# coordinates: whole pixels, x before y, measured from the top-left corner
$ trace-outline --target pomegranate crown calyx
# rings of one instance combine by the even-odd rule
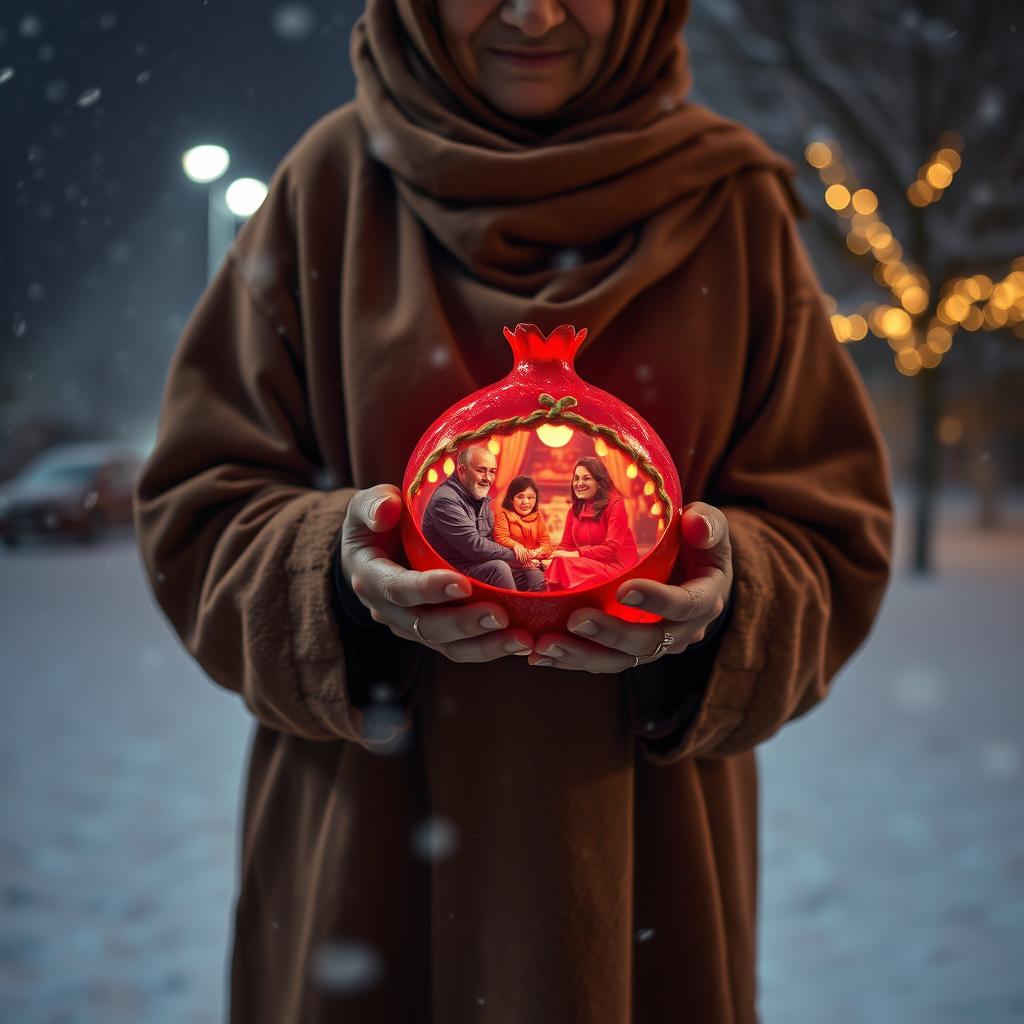
[[[571,365],[575,354],[586,337],[588,332],[587,327],[578,331],[570,323],[557,326],[546,338],[536,325],[519,323],[513,332],[506,326],[503,333],[512,347],[516,362],[563,361]]]

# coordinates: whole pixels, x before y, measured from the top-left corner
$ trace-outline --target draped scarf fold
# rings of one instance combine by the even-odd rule
[[[682,30],[690,0],[649,0],[618,3],[616,24],[603,65],[589,86],[548,123],[515,122],[496,110],[463,79],[448,57],[432,5],[418,0],[370,0],[352,32],[351,55],[357,80],[356,107],[371,157],[390,169],[398,194],[428,230],[468,271],[497,288],[526,296],[572,298],[625,262],[654,263],[626,276],[652,280],[651,270],[670,271],[691,253],[709,228],[730,178],[748,167],[767,168],[779,173],[798,217],[807,215],[792,186],[793,165],[747,128],[686,99],[692,79]]]

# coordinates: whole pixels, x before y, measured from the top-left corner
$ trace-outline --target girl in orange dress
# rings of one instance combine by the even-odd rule
[[[624,572],[638,561],[637,545],[629,527],[623,498],[615,489],[607,470],[596,457],[584,457],[575,465],[571,490],[572,504],[560,542],[545,565],[549,590],[567,589],[594,584]]]
[[[542,569],[542,559],[550,558],[553,548],[544,519],[539,510],[539,489],[532,477],[521,475],[512,480],[508,487],[500,508],[494,513],[493,540],[516,551],[521,565],[528,567],[529,591],[545,591],[547,586]]]

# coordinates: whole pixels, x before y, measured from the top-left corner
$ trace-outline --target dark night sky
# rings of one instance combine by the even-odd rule
[[[284,154],[315,120],[353,95],[347,41],[362,2],[282,4],[263,0],[163,0],[152,2],[47,0],[42,3],[5,3],[0,14],[0,192],[0,402],[7,432],[27,415],[49,414],[92,426],[97,433],[144,436],[151,428],[168,359],[187,316],[205,285],[205,190],[186,179],[179,160],[183,151],[200,142],[221,142],[233,155],[229,175],[268,179]]]
[[[353,96],[348,37],[364,0],[277,2],[270,0],[36,0],[5,0],[0,7],[0,477],[11,465],[33,423],[146,442],[152,437],[163,379],[176,341],[206,282],[206,190],[186,179],[179,160],[187,147],[217,141],[233,154],[228,177],[251,176],[267,181],[287,151],[317,119]],[[695,12],[687,27],[695,79],[690,98],[747,123],[800,166],[804,144],[783,123],[802,118],[791,92],[769,92],[746,64],[726,63]],[[952,64],[956,93],[979,101],[982,115],[1024,98],[1019,65],[1012,72],[1020,0],[999,0],[985,48],[959,54],[971,63]],[[907,106],[897,75],[912,65],[897,47],[919,16],[909,6],[865,0],[826,14],[812,4],[803,11],[838,21],[840,12],[869,20],[871,45],[842,49],[855,59],[853,75],[880,83],[879,102]],[[802,228],[827,291],[858,286],[864,295],[875,290],[869,275],[810,226]],[[970,8],[945,0],[940,49],[971,39]],[[983,127],[997,139],[971,166],[995,166],[1013,107]],[[878,361],[891,378],[890,354],[881,342],[855,351],[861,369]],[[800,173],[805,194],[821,193],[816,174],[804,165]],[[910,150],[906,172],[913,178],[919,155]],[[733,6],[715,1],[714,10],[728,18]]]

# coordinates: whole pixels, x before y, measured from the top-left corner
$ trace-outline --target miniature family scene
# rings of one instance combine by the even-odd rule
[[[659,506],[643,499],[655,490],[652,481],[639,486],[637,468],[617,452],[607,451],[607,466],[597,456],[572,457],[575,450],[589,446],[585,437],[570,450],[548,447],[535,435],[518,434],[461,450],[450,473],[429,494],[419,525],[430,545],[456,569],[495,587],[543,593],[590,585],[616,576],[638,563],[640,550],[637,533],[643,533],[645,554],[657,537]],[[507,477],[525,466],[529,472]]]
[[[562,619],[577,602],[563,600],[570,593],[633,622],[655,618],[614,600],[613,591],[627,575],[666,580],[679,547],[681,490],[676,469],[657,433],[635,410],[611,394],[579,378],[572,361],[589,332],[564,323],[547,333],[532,323],[503,328],[514,366],[505,378],[474,393],[442,414],[422,437],[406,468],[402,540],[413,568],[453,568],[486,589],[509,595],[500,601],[515,619],[549,627]]]

